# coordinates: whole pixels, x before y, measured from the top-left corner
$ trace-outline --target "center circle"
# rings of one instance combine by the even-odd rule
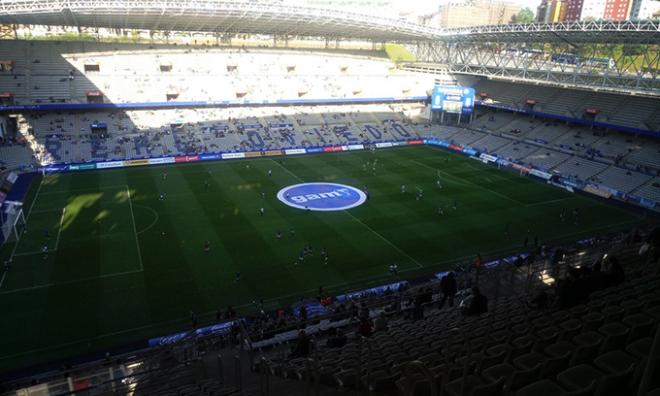
[[[346,210],[363,204],[367,200],[367,195],[362,191],[358,189],[347,185],[332,183],[314,182],[316,183],[304,183],[288,186],[280,190],[277,194],[277,198],[286,205],[299,209],[315,211],[337,211]]]

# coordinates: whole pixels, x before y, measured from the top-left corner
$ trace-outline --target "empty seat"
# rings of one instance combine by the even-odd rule
[[[597,331],[602,334],[605,338],[601,347],[601,353],[607,352],[616,349],[624,347],[627,339],[630,332],[630,329],[620,323],[616,322],[611,322],[613,323],[608,323],[602,326]]]
[[[630,332],[628,342],[632,342],[649,335],[650,331],[653,326],[654,322],[652,318],[647,315],[641,314],[633,314],[623,318],[622,323],[629,328],[630,328]]]
[[[577,391],[586,388],[596,381],[597,385],[597,395],[602,396],[608,395],[617,396],[627,394],[629,390],[629,383],[632,377],[633,369],[633,365],[629,366],[626,370],[612,374],[606,374],[587,364],[581,364],[563,371],[557,375],[557,380],[560,385],[571,391]]]

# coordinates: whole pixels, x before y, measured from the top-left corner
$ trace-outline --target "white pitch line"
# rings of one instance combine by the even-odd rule
[[[27,220],[28,220],[34,206],[37,200],[43,184],[43,180],[45,179],[45,175],[40,182],[39,186],[35,194],[35,196],[33,200],[29,209],[28,208],[28,213],[25,220],[26,224],[27,224]]]
[[[138,252],[138,255],[140,267],[140,271],[144,270],[141,254],[140,244],[139,243],[137,230],[134,215],[132,201],[130,193],[129,185],[125,185],[126,188],[129,205],[133,224],[134,234],[136,244]]]
[[[415,160],[410,161],[420,165],[432,169],[436,170],[441,173],[455,179],[459,179],[461,183],[465,185],[468,184],[487,191],[491,192],[491,193],[522,206],[527,206],[524,203],[512,198],[491,189],[480,185],[465,179],[460,178],[456,176],[450,174],[441,170],[422,163]]]
[[[36,214],[40,214],[56,212],[60,212],[62,209],[57,208],[55,209],[39,210],[31,212],[31,213]]]
[[[373,233],[400,253],[406,257],[414,263],[420,268],[424,268],[424,266],[405,252],[382,235],[374,230],[369,226],[351,213],[346,210],[342,211],[347,214],[362,225]],[[295,178],[301,182],[305,182],[300,177],[293,173],[283,166],[276,161],[273,160],[275,163]]]
[[[36,290],[45,288],[49,288],[55,286],[63,286],[85,282],[94,280],[111,278],[134,274],[140,273],[144,270],[141,269],[139,270],[133,270],[101,275],[70,280],[69,281],[55,282],[45,284],[30,286],[29,287],[13,289],[2,292],[0,292],[0,295],[12,294],[20,292]]]
[[[60,237],[62,230],[63,226],[63,222],[64,216],[66,212],[66,208],[64,208],[62,209],[62,213],[60,219],[60,220],[57,237],[56,238],[55,246],[53,251],[57,251],[58,249]]]
[[[39,251],[35,251],[23,252],[14,254],[14,257],[28,256],[33,255],[43,254],[44,252],[40,250]]]
[[[84,192],[89,191],[96,192],[100,190],[122,189],[127,186],[125,185],[119,185],[101,186],[93,188],[86,188],[66,190],[55,190],[44,192],[43,195],[66,194]]]
[[[28,210],[28,212],[25,218],[25,226],[27,226],[28,220],[32,212],[32,210],[37,200],[42,187],[45,175],[41,180],[37,190],[34,198]],[[23,238],[19,238],[14,245],[10,255],[9,260],[11,262],[16,254],[16,251],[22,239]],[[8,271],[6,269],[3,271],[3,275],[0,281],[0,289],[1,289],[5,279]]]
[[[152,212],[155,216],[155,218],[151,224],[145,228],[139,231],[138,234],[141,234],[151,229],[159,220],[159,215],[153,208],[141,205],[136,205],[137,207],[141,207],[146,209]]]
[[[538,202],[530,204],[526,204],[525,207],[531,207],[560,202],[570,200],[576,198],[575,196],[571,197],[568,197],[552,200]]]
[[[344,212],[350,216],[355,220],[361,224],[377,236],[396,250],[414,263],[420,268],[424,268],[424,266],[400,248],[394,244],[382,235],[373,229],[365,223],[351,213],[346,210]]]
[[[303,182],[305,181],[285,167],[278,162],[273,159],[270,160],[279,166],[279,167],[283,169],[292,176],[301,182]]]

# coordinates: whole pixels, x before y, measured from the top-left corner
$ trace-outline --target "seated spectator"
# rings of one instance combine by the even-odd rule
[[[359,334],[364,337],[371,337],[373,329],[372,328],[371,322],[367,319],[361,319],[358,331]]]
[[[482,294],[479,288],[475,286],[472,289],[472,295],[470,300],[467,306],[463,307],[463,314],[467,316],[479,315],[488,311],[488,302],[487,297]]]
[[[310,354],[311,341],[309,337],[304,330],[300,330],[296,344],[289,358],[302,357],[306,357]]]
[[[542,290],[531,300],[527,304],[528,307],[536,309],[542,309],[540,310],[547,309],[550,305],[550,296],[546,290]]]
[[[443,295],[442,299],[439,305],[439,308],[442,309],[446,300],[448,300],[450,308],[454,306],[454,298],[457,292],[457,286],[455,277],[453,272],[450,272],[446,275],[442,277],[440,284],[440,288]]]
[[[617,257],[613,256],[609,256],[605,261],[606,269],[604,275],[604,283],[605,287],[615,286],[620,284],[625,281],[625,273],[622,267],[619,262]]]
[[[424,317],[424,308],[420,301],[416,301],[415,300],[414,305],[412,312],[412,320],[422,320]]]
[[[378,332],[387,330],[387,319],[385,313],[386,312],[381,312],[379,316],[374,320],[374,323],[373,328],[374,332]]]
[[[345,345],[347,341],[347,337],[341,329],[331,328],[330,331],[331,336],[327,339],[326,346],[329,348],[340,348]]]

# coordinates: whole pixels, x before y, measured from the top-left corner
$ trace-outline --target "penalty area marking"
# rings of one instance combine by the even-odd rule
[[[128,185],[125,185],[126,190],[127,194],[130,211],[133,224],[133,228],[136,245],[137,249],[139,262],[140,266],[140,271],[144,270],[143,269],[143,264],[141,254],[141,250],[138,238],[138,233],[136,227],[136,222],[135,220],[133,208],[132,201],[130,193],[130,189]]]
[[[48,249],[45,251],[42,250],[16,253],[12,256],[18,257],[19,256],[25,256],[56,252],[58,250],[60,238],[63,226],[63,220],[66,212],[66,208],[61,208],[61,214],[59,223],[57,237],[56,235],[55,245],[52,249]],[[47,213],[56,212],[56,210],[52,210],[46,211],[34,212],[38,214],[41,213]]]
[[[522,202],[486,187],[473,182],[448,173],[439,169],[426,164],[420,162],[416,160],[412,160],[410,161],[424,167],[435,170],[440,173],[452,178],[457,182],[463,185],[469,185],[488,191],[493,194],[522,206],[528,206]]]
[[[42,187],[45,176],[40,180],[37,190],[29,208],[27,214],[25,218],[25,225],[27,225],[30,216],[33,208],[37,200]],[[21,239],[16,241],[9,257],[9,261],[11,262],[16,254],[16,251],[21,240]],[[2,278],[0,280],[0,290],[4,283],[8,271],[6,268],[3,272]]]
[[[146,227],[137,232],[137,234],[141,234],[149,230],[154,227],[159,220],[159,215],[157,211],[150,207],[145,206],[137,204],[136,203],[135,207],[145,209],[153,214],[154,214],[154,220]]]

